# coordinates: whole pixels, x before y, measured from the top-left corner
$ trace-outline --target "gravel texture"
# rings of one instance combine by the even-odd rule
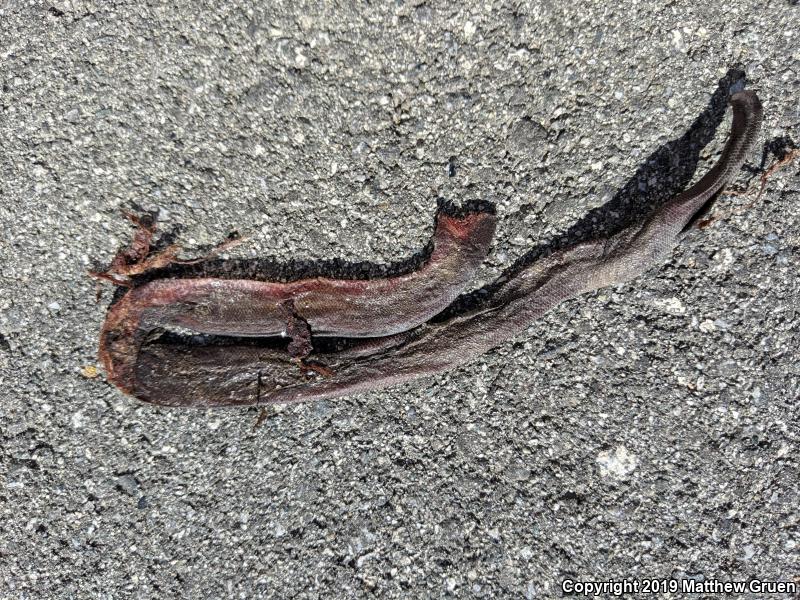
[[[271,408],[261,428],[253,429],[259,410],[175,411],[144,405],[122,395],[95,373],[97,334],[112,292],[105,286],[100,303],[86,269],[107,262],[132,233],[120,210],[157,210],[161,226],[190,252],[239,230],[252,238],[230,256],[390,263],[414,254],[430,234],[437,199],[494,201],[500,220],[496,243],[475,285],[487,284],[526,250],[565,234],[582,216],[628,190],[652,200],[674,191],[676,157],[665,144],[686,134],[730,69],[741,68],[765,105],[764,152],[755,152],[735,187],[758,184],[758,170],[800,140],[800,5],[786,0],[557,2],[380,2],[372,4],[185,2],[146,3],[9,1],[0,11],[0,598],[559,598],[563,579],[660,578],[796,580],[800,575],[800,494],[798,460],[800,186],[797,161],[770,177],[763,199],[726,195],[715,207],[722,218],[686,239],[670,262],[632,282],[567,302],[516,339],[454,372],[386,390],[306,405]],[[713,164],[731,121],[727,113],[697,163],[698,176]]]

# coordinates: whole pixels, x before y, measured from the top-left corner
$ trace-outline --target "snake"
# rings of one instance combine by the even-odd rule
[[[630,281],[650,269],[665,262],[693,224],[738,173],[757,140],[763,117],[762,105],[755,91],[745,90],[731,95],[732,125],[719,159],[697,182],[614,233],[596,236],[554,251],[500,277],[483,297],[464,310],[446,310],[444,305],[452,301],[451,292],[461,289],[476,265],[471,264],[437,270],[435,264],[412,276],[411,285],[419,285],[420,294],[384,296],[385,282],[361,284],[370,296],[368,319],[354,318],[341,294],[353,286],[327,282],[326,300],[318,303],[319,312],[307,313],[292,290],[284,300],[294,304],[268,327],[252,327],[252,295],[246,282],[228,287],[220,282],[219,292],[198,317],[187,296],[175,297],[177,283],[156,280],[128,293],[127,308],[112,307],[101,335],[101,354],[111,381],[139,400],[163,406],[206,408],[262,405],[327,399],[385,388],[446,371],[469,362],[518,335],[546,313],[566,300],[606,287]],[[305,347],[301,359],[279,338],[265,334],[285,327],[294,318],[307,319],[314,348]],[[226,337],[214,340],[152,332],[171,324],[182,324],[199,333],[223,333]],[[494,225],[474,229],[484,236],[469,255],[473,260],[484,251]],[[208,281],[190,281],[189,289],[208,299]],[[342,337],[341,343],[315,345],[318,336]],[[456,278],[450,288],[441,280],[429,280],[430,273]],[[298,359],[316,365],[316,369],[298,368]],[[156,302],[161,287],[172,290]],[[372,300],[392,311],[375,310]],[[143,309],[138,297],[150,295]],[[417,303],[434,300],[424,309]],[[296,289],[309,289],[307,281]],[[469,226],[459,230],[469,236]],[[230,316],[247,314],[246,320]]]
[[[110,381],[126,392],[134,390],[134,371],[140,347],[156,329],[179,328],[197,334],[249,337],[290,337],[287,350],[293,359],[305,359],[313,352],[312,337],[384,337],[414,328],[442,311],[465,289],[488,253],[496,225],[494,205],[478,202],[474,207],[463,209],[443,204],[437,213],[428,256],[415,270],[390,277],[359,279],[316,277],[284,282],[215,277],[173,277],[157,278],[142,285],[134,285],[109,310],[100,333],[99,356]],[[317,365],[306,360],[304,371],[313,370]]]

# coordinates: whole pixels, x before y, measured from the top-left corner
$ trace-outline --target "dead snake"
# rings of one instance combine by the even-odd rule
[[[668,258],[686,228],[712,199],[736,175],[755,142],[762,120],[761,102],[753,91],[742,91],[731,96],[733,115],[731,131],[718,163],[693,186],[655,209],[652,213],[612,235],[579,243],[548,255],[497,282],[488,298],[470,309],[436,321],[421,317],[386,328],[380,318],[370,320],[367,329],[354,334],[368,336],[373,332],[377,339],[356,341],[343,348],[312,351],[309,356],[319,368],[315,373],[298,367],[297,358],[281,346],[252,344],[240,339],[226,344],[199,344],[173,339],[140,339],[124,352],[126,377],[116,378],[113,360],[104,360],[115,384],[137,398],[160,405],[194,407],[239,406],[322,399],[386,387],[447,370],[475,358],[521,332],[540,316],[565,300],[596,289],[628,281]],[[417,314],[413,301],[403,300],[396,305],[401,314]],[[122,319],[122,323],[137,332],[139,325]],[[325,310],[345,310],[341,303],[335,303]],[[170,322],[156,318],[147,328]],[[353,332],[341,331],[338,335],[354,336]]]

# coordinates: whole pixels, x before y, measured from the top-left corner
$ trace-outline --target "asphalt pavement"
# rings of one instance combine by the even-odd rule
[[[685,581],[800,581],[799,441],[800,345],[800,159],[771,174],[759,198],[759,175],[800,143],[800,8],[796,1],[433,2],[321,3],[10,1],[0,6],[0,599],[171,598],[555,598],[569,582],[664,580],[662,598],[702,597],[671,590]],[[711,225],[689,233],[669,262],[635,280],[566,302],[508,343],[455,371],[387,389],[307,404],[271,407],[257,428],[258,410],[170,410],[133,401],[106,382],[96,356],[98,332],[113,293],[87,276],[88,269],[108,263],[133,232],[124,210],[156,213],[160,226],[191,254],[237,231],[250,237],[227,257],[267,257],[279,262],[330,260],[392,264],[417,252],[430,236],[437,200],[494,202],[499,216],[496,240],[472,287],[483,287],[533,247],[569,241],[577,222],[601,228],[677,192],[707,171],[718,156],[731,122],[722,95],[742,86],[758,91],[766,113],[761,138],[733,187],[714,205]],[[723,597],[788,597],[751,591]]]

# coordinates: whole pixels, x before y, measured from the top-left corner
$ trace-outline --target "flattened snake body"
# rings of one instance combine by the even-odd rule
[[[111,308],[101,331],[100,356],[110,380],[126,392],[134,391],[134,370],[141,345],[152,330],[163,327],[182,327],[196,333],[247,337],[290,336],[294,345],[289,347],[291,358],[304,358],[311,352],[310,337],[376,337],[389,336],[420,325],[443,310],[463,291],[486,256],[493,236],[496,221],[493,207],[483,207],[460,214],[451,213],[443,207],[437,215],[430,255],[418,270],[393,277],[364,280],[333,279],[320,277],[284,283],[203,277],[190,279],[174,278],[157,279],[132,289]]]
[[[121,309],[113,307],[104,326],[100,352],[113,383],[141,400],[163,405],[197,407],[250,405],[329,398],[384,387],[453,368],[493,348],[522,331],[540,316],[565,300],[596,289],[630,280],[668,258],[684,231],[709,202],[737,173],[755,142],[762,120],[761,105],[754,91],[742,91],[731,96],[733,115],[731,132],[718,163],[693,186],[655,209],[651,214],[610,236],[586,241],[555,252],[498,281],[489,296],[471,309],[436,320],[430,318],[452,300],[452,291],[461,291],[478,255],[486,254],[488,237],[473,244],[470,263],[460,270],[452,265],[437,272],[444,278],[455,277],[453,286],[419,276],[414,282],[428,281],[440,301],[432,302],[425,311],[416,304],[429,296],[423,294],[399,299],[393,306],[393,320],[373,311],[368,319],[348,319],[341,313],[347,309],[334,291],[329,304],[321,303],[322,313],[306,316],[296,302],[288,317],[308,321],[312,336],[327,335],[374,338],[352,341],[343,348],[312,350],[301,355],[318,367],[312,372],[298,366],[298,355],[281,346],[253,344],[241,339],[221,344],[200,344],[170,337],[147,339],[155,327],[181,324],[201,333],[223,333],[229,335],[273,335],[283,327],[279,319],[261,331],[219,313],[221,327],[214,327],[208,313],[201,311],[199,323],[179,322],[192,307],[167,299],[157,310],[149,306],[147,319],[131,318]],[[220,292],[241,300],[221,300],[211,305],[235,307],[239,315],[253,299],[244,291],[221,284]],[[315,327],[332,316],[335,323],[359,321],[364,327]],[[142,288],[133,288],[119,304],[134,306]],[[152,289],[179,285],[156,279]],[[491,238],[494,221],[479,230]],[[187,285],[200,289],[207,284],[197,281]]]

